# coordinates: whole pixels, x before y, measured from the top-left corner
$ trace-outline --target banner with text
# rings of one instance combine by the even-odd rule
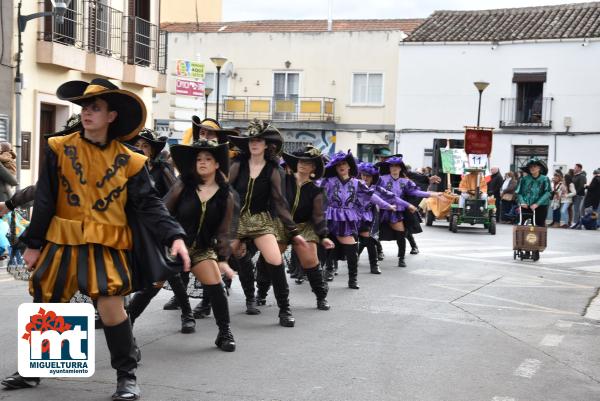
[[[192,96],[199,97],[203,97],[205,93],[204,90],[204,82],[200,81],[193,81],[181,79],[176,79],[176,94],[179,95]]]
[[[197,62],[186,60],[182,60],[178,59],[176,62],[176,75],[182,77],[202,79],[205,77],[204,64]]]

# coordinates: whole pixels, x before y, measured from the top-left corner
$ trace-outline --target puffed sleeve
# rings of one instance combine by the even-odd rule
[[[182,180],[178,179],[170,188],[166,195],[165,195],[163,199],[166,206],[171,215],[174,215],[176,210],[177,204],[185,186]]]
[[[218,261],[224,261],[228,260],[231,254],[231,241],[235,232],[237,231],[234,227],[237,219],[236,214],[236,208],[239,213],[239,203],[235,199],[235,192],[230,190],[229,189],[223,219],[217,230],[217,238],[216,249],[218,257]],[[236,206],[237,202],[238,206]]]
[[[402,211],[410,207],[411,204],[403,199],[397,196],[392,192],[382,187],[376,186],[376,192],[380,198],[391,204],[395,204],[397,206],[396,211]]]
[[[170,246],[175,239],[185,238],[185,232],[179,223],[170,214],[152,183],[147,167],[143,167],[138,173],[130,177],[127,184],[128,194],[128,202],[132,207],[141,223],[164,245]]]
[[[325,198],[323,190],[319,190],[317,194],[313,199],[312,220],[313,226],[316,233],[320,239],[326,238],[328,235],[328,231],[327,222],[325,218],[325,211],[326,205]]]
[[[16,207],[20,207],[34,201],[35,197],[36,189],[36,185],[32,185],[15,192],[12,197],[5,202],[6,207],[10,210],[14,210]]]
[[[362,181],[358,180],[357,191],[357,198],[361,206],[364,207],[370,202],[376,205],[382,209],[391,209],[392,205],[384,200],[375,193],[375,187],[368,187]]]
[[[427,198],[431,196],[431,194],[430,193],[425,191],[421,191],[417,186],[412,180],[408,180],[404,192],[406,195],[415,196],[413,197]]]
[[[35,249],[39,249],[44,245],[46,233],[53,217],[55,215],[58,190],[58,161],[57,156],[51,148],[47,146],[44,165],[42,167],[35,190],[33,214],[29,225],[25,232],[21,235],[20,240],[30,248]]]
[[[271,200],[280,219],[291,237],[298,235],[298,230],[296,225],[292,218],[286,201],[282,194],[281,177],[278,169],[273,169],[271,175]]]

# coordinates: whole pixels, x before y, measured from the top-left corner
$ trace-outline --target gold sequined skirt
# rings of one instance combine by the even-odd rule
[[[268,212],[262,212],[254,214],[251,214],[247,211],[242,213],[239,219],[238,233],[237,234],[238,239],[252,239],[268,234],[276,235],[276,233],[273,220],[271,216]]]
[[[306,241],[310,242],[314,242],[318,244],[320,240],[319,236],[315,232],[313,226],[311,222],[306,222],[302,223],[297,223],[296,225],[299,231],[299,233]],[[288,233],[280,219],[274,219],[275,224],[276,236],[278,242],[288,244],[291,242],[292,237]]]
[[[193,246],[189,248],[189,254],[191,261],[191,265],[192,267],[200,263],[205,260],[212,260],[217,261],[218,259],[216,252],[212,248],[204,249],[198,249]]]

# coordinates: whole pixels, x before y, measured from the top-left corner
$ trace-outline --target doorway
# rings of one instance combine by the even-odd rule
[[[276,103],[274,108],[273,119],[284,120],[295,119],[297,114],[297,110],[299,94],[299,73],[285,72],[274,72],[273,98]],[[285,112],[277,112],[282,109],[285,109]]]
[[[39,142],[38,165],[38,177],[40,173],[41,167],[45,161],[45,155],[48,144],[45,134],[50,134],[56,132],[56,107],[57,106],[45,103],[41,103],[40,108],[40,119]]]

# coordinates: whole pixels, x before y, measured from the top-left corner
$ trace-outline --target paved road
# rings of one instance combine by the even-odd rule
[[[246,316],[243,312],[243,300],[238,284],[230,298],[233,327],[239,350],[229,355],[212,346],[217,331],[213,320],[198,321],[197,334],[180,335],[178,314],[160,309],[170,293],[162,292],[136,324],[136,335],[142,347],[143,363],[138,372],[144,400],[344,400],[505,401],[600,400],[600,321],[583,317],[600,284],[600,232],[551,229],[548,248],[539,263],[512,261],[511,226],[499,226],[497,237],[488,235],[481,229],[466,227],[457,234],[451,234],[441,222],[417,237],[422,254],[408,257],[408,269],[398,269],[392,257],[382,263],[383,276],[369,275],[364,254],[359,277],[360,291],[346,289],[344,269],[330,287],[331,312],[317,311],[307,283],[299,286],[292,283],[292,299],[297,325],[294,329],[278,327],[274,304],[264,307],[261,316]],[[114,372],[110,369],[102,332],[98,330],[96,375],[88,380],[45,380],[38,389],[15,392],[0,391],[1,400],[107,400],[114,387]],[[10,280],[0,282],[1,352],[0,373],[12,373],[16,365],[16,310],[18,303],[28,301],[25,283]],[[391,242],[385,245],[387,255],[395,256],[394,246]]]

